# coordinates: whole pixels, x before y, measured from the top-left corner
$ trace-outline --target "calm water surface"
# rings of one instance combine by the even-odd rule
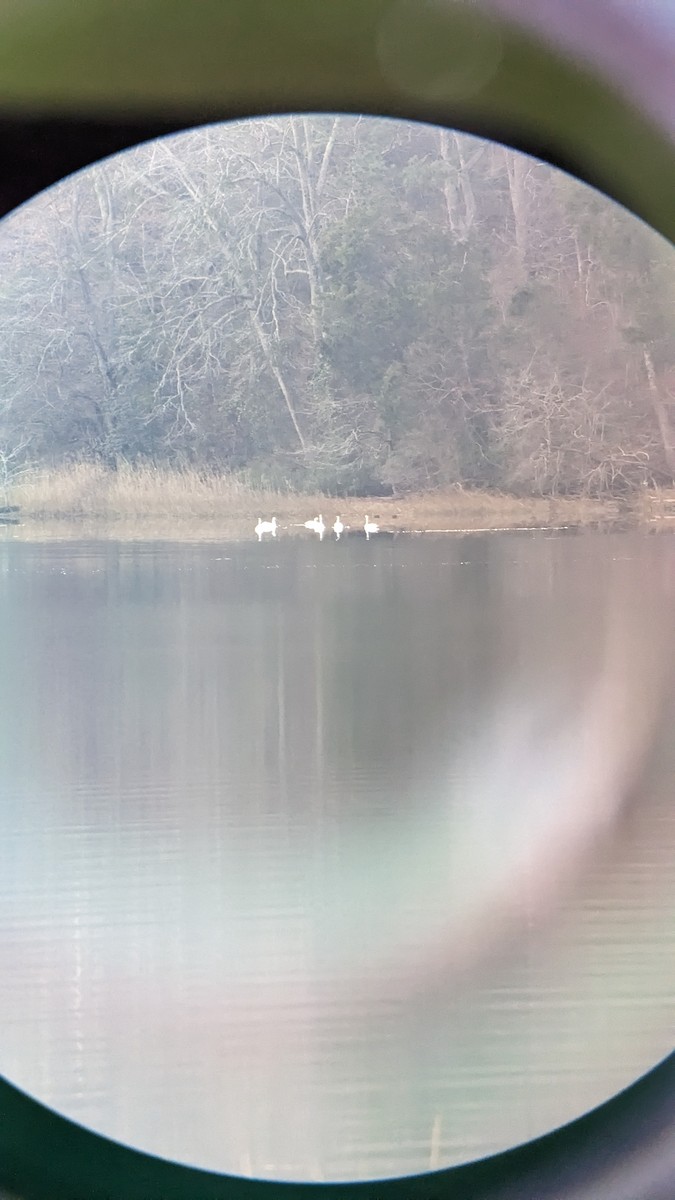
[[[669,536],[517,534],[444,538],[282,538],[263,544],[20,543],[8,536],[0,548],[0,1069],[10,1079],[80,1122],[146,1150],[214,1169],[281,1178],[334,1180],[394,1175],[471,1159],[541,1133],[604,1100],[672,1049],[675,981],[675,707],[669,682],[675,634],[675,540]]]

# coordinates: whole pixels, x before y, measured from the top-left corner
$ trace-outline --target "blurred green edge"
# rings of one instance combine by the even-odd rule
[[[362,112],[444,122],[550,155],[597,184],[670,237],[675,239],[675,160],[672,144],[606,80],[552,50],[522,30],[488,16],[471,3],[380,0],[4,0],[0,8],[0,110],[6,114],[67,115],[118,119],[174,115],[200,122],[274,111],[323,111]],[[466,70],[477,57],[480,86],[473,90],[457,86],[456,77],[433,79],[443,55]],[[497,61],[481,80],[483,48],[498,40]],[[397,58],[403,62],[402,79],[396,77]]]

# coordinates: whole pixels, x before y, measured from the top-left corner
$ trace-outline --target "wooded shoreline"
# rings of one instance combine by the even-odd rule
[[[188,496],[182,471],[186,464],[212,482],[211,472],[287,493],[312,495],[451,495],[458,482],[472,495],[468,510],[444,502],[426,524],[449,524],[456,511],[481,525],[605,519],[617,496],[637,496],[645,486],[671,488],[675,479],[675,257],[669,244],[623,209],[554,169],[500,146],[438,128],[389,120],[321,115],[272,117],[198,129],[137,148],[72,177],[8,219],[1,243],[3,356],[0,365],[0,484],[39,468],[104,463],[118,468],[107,489],[97,482],[81,511],[112,517],[149,511],[150,495],[122,496],[120,465],[147,463],[179,472],[181,492],[166,507],[167,514],[219,517],[230,502],[240,516],[260,515],[258,500],[211,483]],[[506,502],[503,496],[607,497],[608,510],[565,505],[565,517],[548,515],[547,501]],[[78,514],[80,501],[66,482],[68,494],[22,501],[24,511]]]

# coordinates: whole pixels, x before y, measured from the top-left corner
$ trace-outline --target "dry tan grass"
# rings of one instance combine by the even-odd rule
[[[277,493],[258,491],[247,486],[235,476],[216,475],[192,469],[171,470],[147,466],[133,467],[124,463],[116,472],[93,464],[80,463],[66,468],[37,471],[27,475],[12,488],[11,502],[20,505],[23,515],[41,518],[78,518],[114,520],[129,518],[217,519],[225,516],[244,517],[259,508],[266,511],[270,505],[288,504],[290,498]]]
[[[321,512],[329,525],[339,513],[347,526],[362,526],[365,512],[384,529],[420,531],[587,525],[615,519],[620,511],[616,502],[574,498],[521,498],[495,493],[456,489],[400,497],[335,499],[320,495],[305,495],[253,488],[238,476],[213,474],[195,469],[173,469],[123,465],[115,472],[90,464],[77,464],[67,468],[36,471],[15,484],[9,501],[19,505],[23,522],[92,524],[115,523],[120,534],[123,528],[163,530],[193,536],[201,523],[205,536],[213,536],[216,530],[240,525],[248,530],[247,522],[276,515],[281,524],[291,529]]]
[[[375,501],[358,501],[360,508],[367,502],[371,515],[386,525],[391,522],[392,527],[417,528],[421,530],[471,528],[483,527],[487,528],[590,524],[617,517],[619,509],[613,501],[599,501],[582,498],[522,498],[494,492],[451,489],[392,499],[388,498]]]
[[[637,499],[635,507],[640,520],[649,522],[660,521],[670,522],[675,521],[675,487],[671,488],[656,488],[649,491],[645,490]]]

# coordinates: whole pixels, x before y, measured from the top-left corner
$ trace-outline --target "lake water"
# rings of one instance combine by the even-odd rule
[[[675,538],[634,533],[315,539],[310,536],[247,543],[21,543],[8,532],[0,550],[0,1068],[10,1080],[82,1123],[138,1147],[200,1166],[273,1178],[332,1180],[396,1175],[472,1159],[542,1133],[607,1098],[672,1050],[675,982],[675,705],[670,681],[675,635]]]

